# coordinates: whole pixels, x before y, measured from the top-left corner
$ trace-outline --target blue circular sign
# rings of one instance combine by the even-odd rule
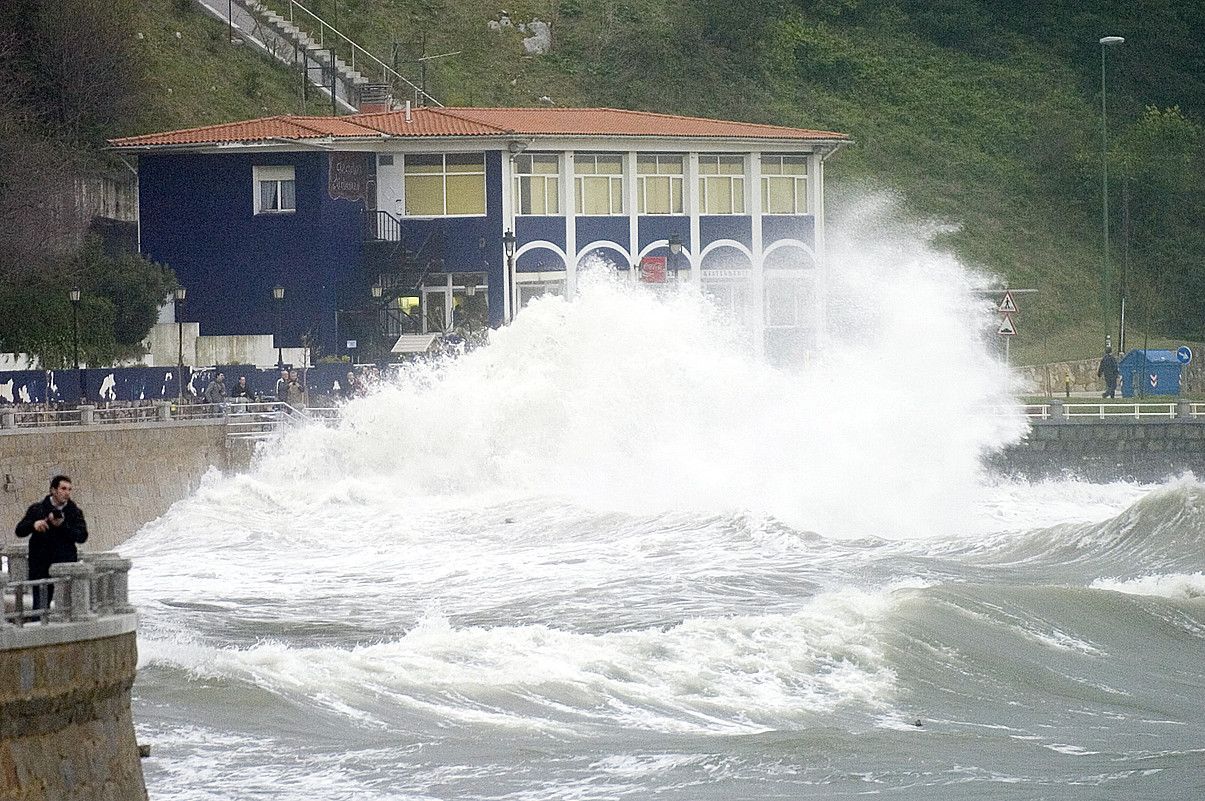
[[[1177,351],[1177,360],[1182,364],[1187,364],[1191,362],[1193,355],[1191,349],[1187,346],[1181,346]]]

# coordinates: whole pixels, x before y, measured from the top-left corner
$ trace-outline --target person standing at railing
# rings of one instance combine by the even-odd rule
[[[287,400],[287,390],[290,378],[290,374],[288,370],[281,370],[280,376],[275,385],[275,399],[282,402]]]
[[[28,576],[30,580],[49,578],[50,564],[78,561],[77,545],[87,541],[88,532],[83,513],[71,499],[73,486],[70,478],[64,475],[57,475],[50,481],[50,492],[43,500],[30,506],[22,519],[16,526],[15,533],[18,538],[30,537],[28,557]],[[44,588],[36,587],[34,591],[34,609],[48,607],[53,598],[53,584]]]
[[[294,408],[299,409],[304,408],[305,404],[305,393],[297,370],[289,372],[289,378],[285,394],[285,399],[288,404]]]
[[[246,403],[251,402],[253,398],[246,376],[240,376],[238,382],[230,393],[229,400],[232,411],[241,412],[245,410]]]
[[[1116,389],[1119,373],[1118,364],[1115,358],[1112,354],[1111,347],[1106,347],[1098,368],[1097,377],[1103,377],[1105,384],[1105,390],[1101,397],[1105,398],[1115,398]]]

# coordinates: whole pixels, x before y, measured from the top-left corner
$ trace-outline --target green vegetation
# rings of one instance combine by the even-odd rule
[[[339,28],[417,81],[419,56],[458,52],[429,63],[428,90],[447,105],[611,106],[845,131],[857,141],[828,164],[830,205],[849,204],[864,187],[897,193],[909,215],[944,223],[938,242],[969,264],[1001,276],[1010,284],[1042,290],[1025,308],[1023,333],[1012,344],[1015,363],[1096,356],[1105,332],[1116,333],[1118,284],[1126,272],[1130,345],[1149,335],[1160,342],[1205,341],[1205,144],[1200,120],[1205,104],[1205,6],[1188,3],[1009,4],[978,0],[522,0],[508,7],[515,24],[537,18],[553,24],[553,50],[547,56],[525,56],[519,30],[488,31],[499,6],[478,0],[308,0],[314,12],[333,20],[337,1]],[[202,14],[189,0],[118,0],[103,31],[125,24],[129,34],[114,46],[139,68],[122,80],[133,106],[123,94],[64,138],[96,153],[98,138],[303,110],[297,74],[227,40],[225,27]],[[1100,35],[1125,35],[1127,42],[1108,51],[1110,270],[1101,265]],[[101,0],[66,0],[46,7],[79,11]],[[33,0],[16,0],[18,6],[42,7]],[[65,121],[39,112],[48,125]],[[308,113],[327,113],[319,102]]]

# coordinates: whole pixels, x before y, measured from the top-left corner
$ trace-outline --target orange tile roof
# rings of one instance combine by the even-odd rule
[[[604,136],[773,139],[780,140],[848,140],[844,133],[606,108],[446,108],[422,107],[413,109],[407,123],[405,110],[335,117],[277,116],[176,131],[112,139],[109,144],[116,149],[136,149],[177,146],[252,143],[274,140],[337,139],[393,137],[530,136]]]

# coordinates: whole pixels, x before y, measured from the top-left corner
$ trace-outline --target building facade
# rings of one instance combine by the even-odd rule
[[[172,267],[189,293],[183,319],[199,322],[204,335],[276,334],[286,347],[308,342],[328,353],[346,353],[367,340],[506,323],[532,298],[544,293],[574,294],[583,265],[606,264],[632,280],[695,282],[770,350],[813,347],[824,326],[824,163],[848,138],[839,133],[609,109],[423,108],[339,117],[278,117],[113,140],[113,150],[138,158],[140,251]]]

